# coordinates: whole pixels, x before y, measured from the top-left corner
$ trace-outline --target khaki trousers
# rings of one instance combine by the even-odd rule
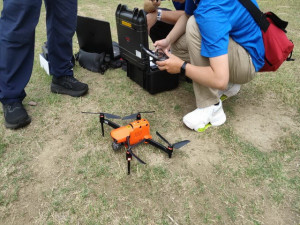
[[[200,55],[201,47],[201,36],[198,25],[195,19],[192,15],[187,22],[186,33],[179,38],[171,47],[171,52],[183,60],[189,62],[194,65],[203,67],[210,66],[209,58],[204,57]],[[250,81],[254,78],[255,74],[255,69],[250,55],[245,49],[230,38],[229,43],[228,49],[229,67],[229,81],[234,84],[244,84]],[[199,84],[193,81],[193,86],[196,99],[196,104],[198,108],[202,108],[210,106],[219,102],[219,97],[217,89],[207,87]]]

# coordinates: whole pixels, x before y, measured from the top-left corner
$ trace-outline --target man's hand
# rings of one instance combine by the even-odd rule
[[[153,4],[156,8],[160,6],[161,2],[161,0],[151,0]]]
[[[160,1],[152,0],[144,0],[144,11],[148,13],[151,13],[157,10],[157,9],[160,5],[161,1],[159,0]]]
[[[168,38],[164,38],[166,39],[159,40],[154,43],[155,49],[161,49],[166,53],[168,52],[170,48],[170,44],[171,44]]]
[[[168,73],[173,74],[180,73],[182,64],[185,62],[179,58],[171,53],[165,52],[165,53],[169,58],[167,60],[161,61],[156,61],[156,63],[159,69],[162,70],[167,70]]]

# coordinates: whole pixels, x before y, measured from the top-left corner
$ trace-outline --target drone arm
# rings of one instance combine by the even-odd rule
[[[104,116],[100,114],[100,120],[102,132],[102,136],[104,136],[104,130],[103,123],[104,123],[110,126],[115,129],[120,127],[121,126],[109,120],[104,118]]]
[[[153,140],[154,139],[145,139],[145,142],[147,142],[153,146],[160,149],[161,150],[168,154],[171,159],[171,157],[173,151],[168,149],[168,148],[164,146],[158,142]]]
[[[121,126],[107,119],[103,119],[105,120],[103,122],[108,125],[115,129],[120,127]]]

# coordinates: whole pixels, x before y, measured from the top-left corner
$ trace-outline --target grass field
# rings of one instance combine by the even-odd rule
[[[76,65],[74,69],[77,78],[89,84],[90,89],[88,95],[82,98],[73,98],[50,93],[51,78],[39,66],[38,55],[41,51],[41,47],[46,40],[45,29],[45,11],[43,7],[36,33],[35,61],[31,79],[26,89],[27,97],[23,102],[33,121],[28,127],[15,131],[4,129],[3,116],[0,117],[0,224],[192,224],[265,224],[300,225],[300,219],[300,41],[300,0],[281,1],[277,0],[258,1],[263,11],[272,11],[285,20],[289,21],[288,35],[295,45],[292,62],[285,62],[276,73],[261,73],[251,82],[242,86],[240,93],[224,102],[224,110],[227,116],[227,122],[220,127],[210,128],[203,133],[192,132],[183,125],[182,117],[195,108],[195,100],[191,83],[181,82],[177,89],[154,95],[149,94],[126,76],[126,72],[120,69],[108,70],[104,75],[90,72]],[[134,151],[148,164],[144,165],[132,160],[132,174],[128,176],[124,149],[115,153],[111,148],[110,128],[105,126],[105,137],[102,137],[98,116],[84,114],[80,111],[104,112],[125,116],[135,112],[155,110],[154,114],[143,114],[150,121],[153,138],[158,140],[155,131],[159,131],[171,142],[188,139],[192,142],[175,152],[170,160],[164,153],[148,145],[141,145]],[[105,0],[79,0],[78,14],[109,21],[111,25],[113,39],[117,41],[116,25],[114,15],[118,2]],[[142,7],[143,1],[130,0],[126,2],[129,8]],[[79,51],[76,36],[74,36],[74,52]],[[163,2],[165,7],[172,8],[171,2]],[[36,102],[38,106],[29,106],[30,101]],[[114,121],[125,126],[127,121]],[[1,0],[0,10],[3,4]]]

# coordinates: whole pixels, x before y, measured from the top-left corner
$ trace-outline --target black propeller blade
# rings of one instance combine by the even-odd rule
[[[133,119],[135,119],[139,114],[144,113],[153,113],[156,111],[143,111],[145,112],[140,112],[126,116],[122,118],[122,120]]]
[[[140,163],[145,164],[147,164],[136,155],[132,152],[131,148],[131,146],[128,150],[129,153],[133,155],[131,156],[134,156]]]
[[[133,153],[131,149],[134,147],[138,146],[139,145],[144,142],[144,139],[141,141],[133,145],[130,145],[129,140],[129,136],[127,136],[126,141],[127,139],[127,143],[128,149],[126,150],[140,162],[140,163],[145,164],[147,164],[142,160],[138,157],[138,156]]]
[[[164,141],[168,144],[168,146],[173,148],[178,149],[189,143],[191,141],[187,140],[182,141],[172,144],[171,144],[158,132],[155,133]]]
[[[156,131],[156,134],[164,141],[169,145],[167,146],[171,146],[171,144],[161,135],[160,134],[160,133]]]
[[[190,142],[189,140],[186,140],[178,142],[174,144],[173,143],[173,147],[176,149],[178,149],[182,147]]]
[[[111,119],[121,119],[121,117],[119,116],[107,113],[97,112],[83,112],[81,113],[92,114],[100,114],[98,115],[103,114],[106,118]]]
[[[121,117],[119,116],[107,113],[99,112],[83,112],[81,113],[92,114],[97,114],[101,116],[99,116],[101,125],[102,132],[102,136],[104,136],[104,127],[103,125],[104,121],[104,117],[108,118],[109,119],[121,119]]]

